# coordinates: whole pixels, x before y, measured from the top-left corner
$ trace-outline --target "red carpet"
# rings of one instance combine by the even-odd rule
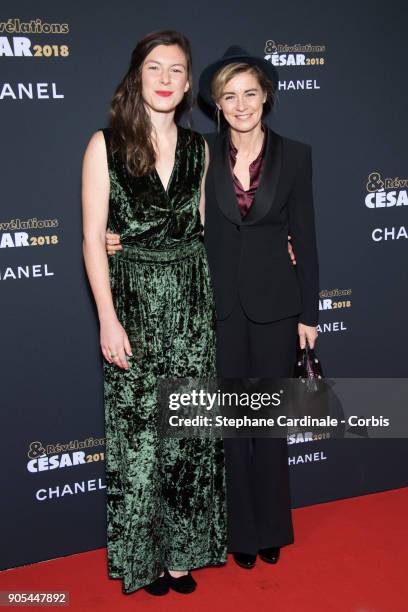
[[[199,584],[196,592],[191,595],[182,595],[172,592],[163,597],[155,598],[142,590],[129,595],[122,595],[120,581],[107,579],[106,570],[106,550],[102,549],[90,552],[0,572],[0,590],[23,590],[70,591],[71,605],[62,609],[92,611],[141,610],[175,612],[261,612],[265,611],[290,612],[408,612],[408,488],[396,490],[302,508],[294,511],[295,544],[281,550],[281,558],[276,566],[270,566],[259,560],[255,569],[249,571],[238,568],[231,559],[225,567],[200,570],[194,574]]]

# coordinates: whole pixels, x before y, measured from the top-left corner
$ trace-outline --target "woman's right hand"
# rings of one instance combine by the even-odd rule
[[[105,235],[105,242],[106,250],[108,255],[115,255],[117,251],[122,250],[122,246],[120,240],[120,236],[121,235],[112,233],[108,230]]]
[[[109,363],[113,363],[119,367],[126,370],[129,368],[126,356],[132,357],[133,355],[128,336],[116,316],[100,322],[100,341],[102,352],[105,358]]]

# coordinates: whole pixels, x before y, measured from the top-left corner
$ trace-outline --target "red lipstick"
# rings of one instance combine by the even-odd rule
[[[155,93],[163,97],[167,97],[171,95],[172,95],[173,92],[172,91],[160,90],[158,91],[155,92]]]

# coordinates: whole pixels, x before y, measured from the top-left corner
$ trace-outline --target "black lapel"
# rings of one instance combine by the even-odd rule
[[[257,223],[261,218],[265,216],[271,207],[275,199],[281,170],[282,158],[282,138],[268,127],[267,140],[262,169],[262,173],[259,186],[258,185],[252,205],[249,211],[242,221],[243,225]]]
[[[228,138],[229,132],[226,130],[217,136],[213,149],[213,176],[215,192],[218,204],[224,215],[234,224],[241,225],[242,221],[238,206],[236,195],[234,190],[230,167],[229,159]]]

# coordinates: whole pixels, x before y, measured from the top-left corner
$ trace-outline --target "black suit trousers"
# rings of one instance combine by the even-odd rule
[[[229,551],[256,554],[260,548],[290,544],[293,540],[287,443],[286,439],[242,438],[242,439],[224,439],[226,468],[228,547]],[[294,316],[268,323],[259,323],[249,320],[238,299],[235,307],[226,319],[217,321],[217,376],[228,378],[243,377],[265,378],[291,377],[296,353],[297,329],[298,317]]]

